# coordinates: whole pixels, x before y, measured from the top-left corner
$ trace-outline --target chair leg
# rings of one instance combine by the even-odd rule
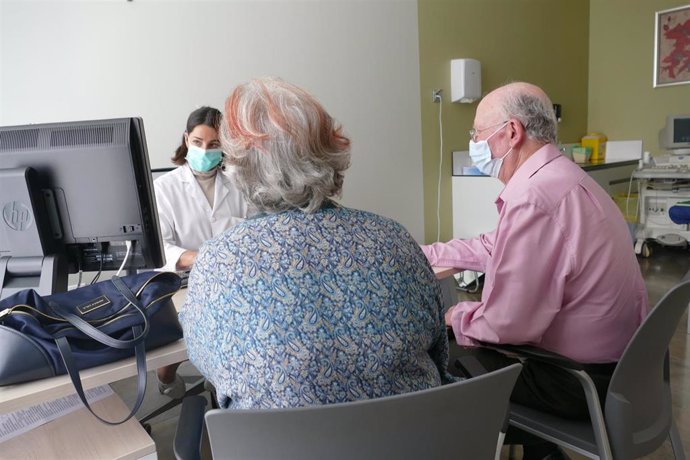
[[[500,460],[501,452],[509,426],[510,416],[510,408],[506,412],[503,423],[503,425],[499,433],[497,450],[495,460]],[[511,444],[509,448],[509,459],[513,460],[513,450],[514,446]],[[475,357],[476,362],[478,362]]]
[[[683,446],[680,435],[674,420],[672,418],[669,434],[674,455],[676,460],[685,460],[685,455]]]
[[[200,460],[201,456],[200,447],[202,438],[204,423],[204,414],[207,403],[205,398],[201,396],[191,396],[184,399],[173,442],[173,449],[177,460]]]
[[[502,432],[499,432],[495,457],[495,460],[500,460],[503,443],[506,435],[504,431],[500,431]]]
[[[603,412],[598,397],[595,385],[587,373],[580,370],[566,369],[572,374],[581,382],[585,395],[594,433],[595,440],[599,451],[598,453],[600,460],[612,460],[613,457],[606,427]]]

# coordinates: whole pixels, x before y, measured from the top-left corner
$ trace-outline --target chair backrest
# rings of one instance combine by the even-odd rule
[[[690,281],[683,281],[670,290],[651,311],[636,332],[624,352],[613,374],[606,398],[605,409],[606,424],[614,458],[637,458],[654,451],[667,439],[672,421],[672,412],[667,353],[671,339],[685,310],[690,302]]]
[[[305,460],[372,459],[479,459],[494,458],[499,434],[507,413],[509,397],[521,368],[520,363],[478,377],[422,391],[375,399],[327,405],[282,409],[256,410],[210,410],[205,417],[213,458],[252,460],[257,459]]]

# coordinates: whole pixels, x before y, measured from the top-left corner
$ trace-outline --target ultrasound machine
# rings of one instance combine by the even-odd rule
[[[652,240],[663,245],[678,246],[686,246],[690,238],[690,114],[688,115],[668,115],[664,126],[659,133],[659,146],[663,150],[663,154],[641,161],[640,168],[633,173],[633,178],[640,180],[639,209],[639,221],[635,237],[635,252],[645,257],[652,253],[647,241]]]

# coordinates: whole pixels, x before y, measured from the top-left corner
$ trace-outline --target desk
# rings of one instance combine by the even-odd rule
[[[97,422],[85,407],[0,444],[0,458],[67,459],[73,460],[112,459],[156,459],[155,443],[135,418],[131,419],[123,424],[113,427]],[[114,394],[102,400],[93,403],[94,410],[100,413],[107,413],[109,417],[121,419],[130,412],[118,395]]]
[[[441,281],[454,275],[462,271],[456,268],[450,267],[443,267],[433,266],[432,268],[438,280]]]
[[[128,421],[122,429],[110,427],[94,420],[91,414],[85,409],[81,409],[2,444],[0,449],[3,457],[47,458],[51,457],[66,458],[103,458],[102,452],[110,452],[113,445],[145,445],[119,458],[139,458],[145,455],[151,455],[150,443],[145,439],[136,441],[142,434],[136,429],[143,430],[135,419]],[[65,375],[16,385],[0,387],[0,413],[6,413],[46,401],[68,395],[74,392],[70,379]],[[132,358],[81,371],[84,389],[92,388],[136,375],[136,366]],[[187,360],[186,346],[182,339],[176,342],[147,353],[147,369],[154,369],[170,364]],[[124,417],[127,409],[116,394],[93,404],[95,411],[110,414],[114,417]],[[448,267],[432,267],[436,276],[442,283],[454,281],[452,276],[460,270]],[[182,306],[186,297],[186,290],[182,289],[173,296],[173,302],[178,309]],[[85,448],[87,453],[80,456],[76,448]],[[124,439],[120,433],[125,433]]]
[[[0,387],[0,413],[5,413],[50,400],[66,396],[74,393],[74,388],[68,375],[55,377],[26,383]],[[85,390],[113,382],[136,375],[135,357],[81,371],[82,383]],[[151,370],[170,364],[187,360],[186,347],[184,341],[180,340],[147,353],[147,369]]]
[[[109,426],[98,422],[85,407],[0,444],[1,458],[55,458],[88,459],[102,458],[113,459],[156,459],[155,443],[135,418],[117,426]],[[21,384],[0,387],[0,413],[10,412],[33,405],[72,394],[74,389],[68,375],[55,377]],[[84,390],[137,375],[135,357],[81,371],[82,382]],[[146,361],[148,370],[187,360],[186,345],[182,339],[147,353]],[[122,419],[130,411],[117,394],[93,403],[94,410],[109,417]],[[172,299],[177,309],[181,307],[186,296],[186,290],[179,290]]]
[[[631,175],[638,165],[640,156],[635,158],[624,160],[611,160],[607,159],[603,162],[595,163],[588,163],[580,164],[580,167],[586,172],[611,196],[621,193],[627,193]]]

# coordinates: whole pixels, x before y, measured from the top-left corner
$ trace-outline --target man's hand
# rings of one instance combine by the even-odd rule
[[[445,322],[446,326],[451,327],[452,327],[452,324],[451,319],[453,310],[455,307],[456,306],[452,306],[446,311],[445,316]]]

